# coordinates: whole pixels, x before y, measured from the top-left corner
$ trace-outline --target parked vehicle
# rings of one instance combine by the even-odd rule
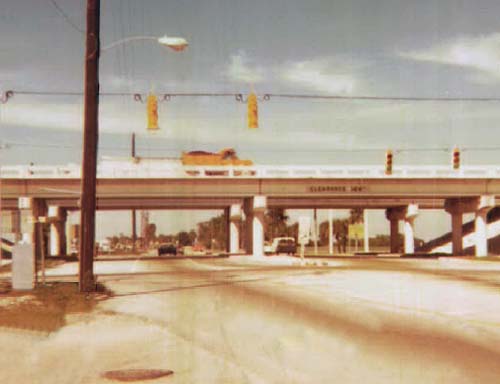
[[[158,248],[158,256],[167,255],[177,255],[177,248],[175,245],[175,244],[170,243],[166,243],[164,244],[160,244]]]
[[[264,253],[267,254],[272,254],[273,252],[272,243],[268,241],[265,241],[264,244]]]
[[[202,256],[207,254],[207,252],[205,248],[199,245],[196,245],[192,246],[186,246],[182,247],[181,252],[184,256]]]
[[[264,252],[267,254],[278,254],[282,253],[289,254],[295,254],[297,250],[297,246],[294,237],[279,237],[274,239],[272,243],[268,248],[264,247]]]
[[[107,239],[103,240],[99,243],[99,251],[102,253],[110,253],[111,251],[111,245],[109,240]]]
[[[276,253],[278,254],[283,253],[292,255],[296,253],[297,249],[296,243],[294,238],[283,238],[285,239],[280,239],[277,245],[276,249]]]

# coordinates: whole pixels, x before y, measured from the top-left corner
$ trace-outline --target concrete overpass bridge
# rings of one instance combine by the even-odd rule
[[[238,252],[241,235],[246,251],[257,255],[263,254],[263,227],[265,210],[269,207],[294,208],[346,208],[385,209],[391,230],[391,250],[396,253],[399,221],[404,219],[405,252],[414,252],[413,223],[420,209],[445,209],[451,216],[454,255],[462,253],[462,217],[464,213],[475,213],[475,234],[476,256],[487,255],[487,232],[486,213],[495,206],[500,193],[500,166],[468,166],[456,170],[441,166],[413,166],[395,167],[391,175],[386,175],[384,167],[370,166],[185,166],[169,159],[123,159],[106,159],[98,165],[97,209],[106,210],[145,209],[225,209],[230,234],[227,248],[232,252]],[[33,217],[51,216],[54,243],[58,243],[57,239],[65,236],[62,230],[67,211],[78,209],[80,190],[80,165],[60,166],[5,166],[1,167],[2,193],[2,209],[13,210],[13,227],[18,226],[19,198],[28,203],[23,207],[30,210]]]

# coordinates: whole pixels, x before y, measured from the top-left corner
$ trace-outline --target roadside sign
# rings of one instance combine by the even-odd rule
[[[363,239],[364,237],[364,224],[362,223],[358,223],[356,224],[350,224],[348,228],[348,238],[351,239]]]

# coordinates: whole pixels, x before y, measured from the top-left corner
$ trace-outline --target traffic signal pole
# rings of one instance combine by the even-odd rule
[[[95,248],[95,226],[97,159],[98,133],[99,78],[100,32],[100,0],[87,0],[87,18],[84,89],[84,117],[83,150],[81,182],[80,222],[79,267],[79,292],[90,292],[95,290],[95,285],[93,269],[93,264]]]

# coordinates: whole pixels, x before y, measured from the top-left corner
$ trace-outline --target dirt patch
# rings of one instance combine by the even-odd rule
[[[52,332],[59,329],[66,324],[66,315],[70,314],[90,312],[95,307],[97,303],[111,296],[111,292],[105,289],[103,285],[98,285],[97,292],[89,294],[80,294],[78,288],[78,284],[74,283],[53,283],[37,287],[34,291],[18,292],[11,291],[10,282],[2,282],[0,285],[0,327],[35,330],[35,331]]]

